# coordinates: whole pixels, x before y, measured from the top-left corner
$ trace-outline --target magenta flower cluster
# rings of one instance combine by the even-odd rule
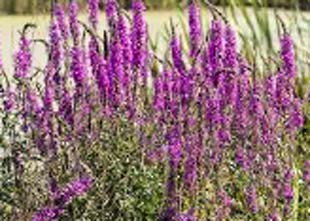
[[[89,26],[80,23],[78,17],[78,3],[73,0],[68,5],[68,16],[61,4],[55,4],[49,30],[48,61],[43,71],[42,87],[36,87],[33,83],[34,74],[31,48],[32,42],[26,32],[22,34],[14,62],[16,87],[7,86],[2,104],[7,115],[14,113],[21,122],[22,136],[33,141],[39,156],[45,160],[46,165],[53,165],[64,148],[70,152],[76,179],[61,187],[54,176],[49,177],[50,194],[46,205],[33,214],[32,221],[57,220],[66,212],[66,207],[76,198],[88,192],[94,185],[93,174],[84,175],[85,169],[77,154],[80,146],[87,147],[101,141],[100,134],[104,123],[115,129],[125,121],[134,128],[143,158],[148,156],[154,162],[166,167],[165,203],[159,216],[161,220],[178,221],[206,220],[212,216],[217,220],[229,220],[237,210],[254,220],[258,217],[272,221],[288,220],[292,215],[296,191],[294,185],[298,179],[298,173],[293,160],[297,134],[304,123],[303,102],[296,94],[294,85],[297,74],[293,38],[287,33],[283,33],[280,43],[279,63],[276,70],[270,69],[269,75],[262,73],[238,51],[238,38],[233,26],[219,16],[214,17],[206,34],[203,30],[200,8],[196,1],[191,1],[189,8],[189,52],[183,48],[181,36],[172,24],[167,56],[155,56],[149,47],[148,29],[145,17],[146,6],[142,0],[132,0],[132,17],[130,21],[115,0],[106,0],[106,17],[108,28],[103,38],[98,31],[99,18],[99,0],[88,0]],[[310,161],[305,161],[303,168],[303,182],[310,187]],[[147,133],[150,126],[153,130],[151,136]]]

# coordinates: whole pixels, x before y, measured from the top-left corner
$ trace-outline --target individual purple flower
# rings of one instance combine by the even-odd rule
[[[296,70],[295,57],[294,44],[292,38],[289,34],[284,34],[281,38],[280,43],[281,41],[281,57],[283,64],[283,70],[286,76],[287,75],[289,78],[290,79],[294,79],[296,76]]]
[[[197,56],[197,54],[200,49],[202,38],[202,29],[200,13],[200,9],[196,1],[194,0],[192,0],[189,6],[188,12],[189,14],[189,25],[190,31],[189,29],[190,43],[190,56],[193,57]]]
[[[62,214],[64,213],[64,209],[57,207],[47,207],[45,208],[44,208],[35,213],[33,217],[32,216],[32,221],[57,221]]]
[[[23,79],[24,78],[28,78],[30,74],[30,71],[32,63],[32,56],[30,48],[30,41],[24,34],[20,39],[19,46],[19,50],[16,52],[15,57],[15,72],[14,76],[17,78]]]
[[[77,3],[76,0],[71,0],[69,4],[69,26],[72,38],[73,38],[75,45],[78,43],[80,36],[80,30],[78,20],[78,14],[79,8]]]
[[[89,20],[93,27],[94,28],[96,29],[99,21],[99,0],[87,0],[89,13]]]
[[[54,15],[57,21],[58,28],[60,29],[63,40],[65,41],[67,40],[69,35],[69,31],[68,26],[65,19],[65,13],[61,4],[57,3],[54,6]]]

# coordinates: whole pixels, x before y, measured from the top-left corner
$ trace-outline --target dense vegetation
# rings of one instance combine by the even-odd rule
[[[35,13],[49,12],[50,10],[51,0],[0,0],[0,11],[12,14],[16,14]],[[257,4],[263,6],[267,6],[288,8],[292,8],[299,7],[306,10],[310,10],[310,0],[270,0],[266,1],[266,0],[261,1],[255,0],[210,0],[214,4],[220,4],[224,5],[231,4],[237,4],[250,5]],[[176,7],[183,7],[187,6],[190,1],[186,0],[146,0],[145,3],[148,9],[164,9]],[[131,4],[131,0],[119,0],[118,2],[122,7],[129,8]],[[82,0],[78,0],[80,6],[86,6],[85,1]],[[104,0],[100,0],[100,8],[103,9],[105,4]],[[65,3],[70,1],[69,0],[57,0],[61,3]]]
[[[285,22],[279,18],[279,48],[270,43],[267,18],[256,15],[263,33],[255,33],[247,38],[234,30],[235,26],[213,5],[207,5],[213,17],[204,32],[200,8],[196,1],[190,4],[188,10],[189,24],[177,29],[176,21],[171,20],[166,29],[168,45],[163,56],[156,54],[156,44],[148,35],[148,27],[144,16],[146,8],[142,0],[133,0],[131,13],[122,11],[115,0],[107,0],[106,17],[108,28],[103,35],[98,33],[99,9],[99,0],[88,0],[89,23],[85,24],[78,21],[78,6],[74,0],[67,5],[53,4],[48,39],[37,39],[32,35],[35,24],[26,24],[20,35],[19,47],[14,55],[14,73],[7,73],[0,58],[0,120],[0,219],[6,221],[100,220],[227,221],[261,220],[274,221],[298,221],[310,219],[310,136],[308,79],[306,74],[310,64],[301,61],[301,53],[310,53],[297,47]],[[43,70],[33,66],[33,49],[37,44],[45,44],[47,61]],[[267,48],[258,44],[262,39],[267,41]],[[69,9],[65,14],[64,7]]]

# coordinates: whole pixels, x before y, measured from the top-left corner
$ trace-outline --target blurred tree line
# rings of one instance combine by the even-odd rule
[[[49,12],[51,4],[51,0],[0,0],[0,11],[5,13],[12,14],[24,14],[45,13]],[[310,0],[208,0],[214,4],[219,4],[226,5],[232,2],[236,4],[241,4],[250,5],[254,3],[262,5],[267,4],[268,6],[277,7],[292,8],[297,6],[301,9],[310,10]],[[150,9],[165,9],[175,7],[184,7],[188,4],[189,0],[145,0],[146,5]],[[124,7],[129,8],[132,0],[119,0],[118,2]],[[86,0],[77,0],[82,7],[85,5]],[[101,0],[101,9],[104,9],[104,4],[105,0]],[[58,2],[64,3],[70,0],[58,0]]]

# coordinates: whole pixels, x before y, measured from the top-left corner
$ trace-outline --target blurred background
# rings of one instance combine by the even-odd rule
[[[250,60],[259,60],[266,63],[276,57],[279,49],[279,40],[282,30],[281,25],[277,17],[281,17],[286,27],[294,38],[298,63],[298,70],[300,77],[300,93],[305,95],[307,88],[307,84],[310,80],[310,0],[208,0],[213,4],[217,5],[218,9],[224,14],[239,34],[238,43],[239,48],[244,55]],[[34,23],[37,27],[33,32],[33,39],[46,39],[48,35],[48,30],[50,15],[51,0],[0,0],[0,43],[0,52],[3,57],[5,70],[9,73],[12,73],[14,65],[13,56],[20,36],[19,33],[25,23]],[[160,57],[165,55],[171,32],[169,22],[172,19],[177,28],[177,32],[181,35],[185,50],[188,49],[187,23],[188,19],[186,7],[191,0],[144,0],[148,9],[146,16],[150,38],[150,45],[155,53]],[[42,67],[47,59],[44,45],[36,43],[33,47],[35,67]],[[204,32],[207,35],[212,16],[202,0],[195,0],[200,2],[202,9],[201,14]],[[102,10],[100,18],[99,30],[101,34],[106,27],[106,23],[104,14],[105,0],[100,0],[100,6]],[[80,20],[87,23],[87,13],[86,4],[87,0],[77,0],[81,9]],[[118,0],[122,7],[129,9],[132,0]],[[58,2],[64,4],[69,2],[69,0],[58,0]],[[270,70],[261,70],[261,73],[267,72]],[[266,67],[266,65],[261,65],[261,67]]]
[[[24,14],[41,13],[48,12],[50,7],[50,0],[0,0],[0,10],[2,13],[15,14]],[[271,7],[286,8],[291,9],[296,7],[305,10],[310,10],[310,0],[259,0],[261,1],[253,0],[210,0],[211,3],[219,5],[228,5],[233,2],[250,6],[254,4],[267,5]],[[163,9],[179,7],[186,7],[189,1],[187,0],[145,0],[146,4],[149,9]],[[130,7],[131,0],[119,0],[119,2],[122,6],[127,8]],[[86,0],[78,0],[81,5],[85,5]],[[104,0],[101,0],[101,8],[104,9]],[[59,0],[59,2],[65,2],[69,0]]]

